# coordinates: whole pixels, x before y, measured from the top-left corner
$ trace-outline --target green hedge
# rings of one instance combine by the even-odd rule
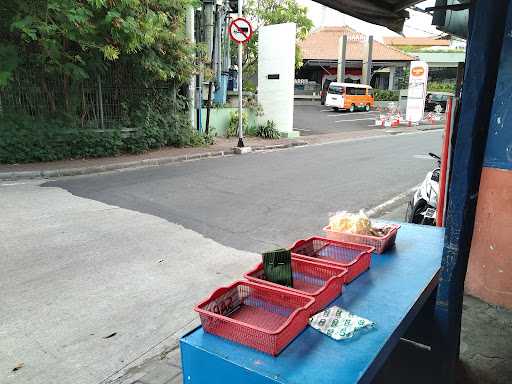
[[[398,101],[399,99],[399,91],[395,90],[388,90],[374,89],[373,92],[375,101]]]
[[[114,156],[124,153],[139,153],[169,145],[176,146],[194,146],[210,144],[212,139],[199,134],[181,121],[175,121],[167,117],[148,115],[142,124],[132,132],[123,134],[120,129],[101,131],[80,127],[71,121],[57,120],[42,120],[17,116],[2,116],[0,127],[0,163],[23,163],[97,157]]]
[[[428,91],[435,92],[455,92],[456,83],[454,82],[429,82],[428,84],[427,82],[427,87]]]

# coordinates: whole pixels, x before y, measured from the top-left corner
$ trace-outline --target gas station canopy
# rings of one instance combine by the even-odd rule
[[[386,27],[395,32],[400,33],[402,32],[404,21],[409,17],[409,13],[405,9],[416,4],[423,0],[313,0],[316,2],[354,17],[368,22]]]

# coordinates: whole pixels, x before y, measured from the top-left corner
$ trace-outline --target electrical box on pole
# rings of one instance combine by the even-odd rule
[[[229,5],[229,9],[230,13],[238,13],[238,0],[229,0],[228,5]]]

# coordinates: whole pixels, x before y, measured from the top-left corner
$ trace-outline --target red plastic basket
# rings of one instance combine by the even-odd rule
[[[196,306],[194,310],[199,313],[202,325],[205,331],[275,356],[281,352],[307,325],[311,306],[315,303],[313,298],[287,290],[245,281],[238,281],[229,286],[217,289],[211,296]]]
[[[375,251],[380,254],[393,247],[395,243],[397,232],[401,225],[395,224],[390,225],[391,228],[387,235],[380,237],[371,236],[348,233],[335,231],[331,230],[329,226],[324,227],[323,230],[326,234],[327,238],[334,240],[354,243],[367,245],[375,247]]]
[[[320,262],[340,267],[346,268],[348,271],[345,277],[346,283],[350,282],[370,267],[371,255],[375,247],[365,245],[342,242],[320,237],[312,237],[305,240],[300,240],[295,243],[291,249],[292,255],[305,260]]]
[[[293,256],[291,262],[293,281],[293,288],[287,287],[267,281],[264,271],[264,267],[262,263],[258,265],[251,271],[243,276],[250,281],[288,290],[298,293],[305,294],[314,298],[315,302],[310,308],[310,315],[315,314],[325,308],[328,304],[342,293],[342,287],[345,282],[345,277],[348,271],[346,268],[338,267],[310,261],[294,257]]]

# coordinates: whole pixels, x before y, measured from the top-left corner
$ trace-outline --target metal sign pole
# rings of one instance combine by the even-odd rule
[[[238,42],[238,94],[239,98],[238,103],[239,111],[238,138],[239,136],[238,143],[238,147],[244,147],[243,136],[243,98],[242,75],[242,67],[243,45],[241,42]],[[238,8],[239,18],[243,17],[243,0],[238,0]]]
[[[242,17],[243,11],[242,9],[243,5],[243,0],[238,0],[238,9],[239,17],[232,21],[229,26],[229,31],[231,39],[237,43],[238,43],[238,108],[239,117],[238,126],[238,142],[237,149],[235,149],[235,153],[246,153],[250,151],[250,147],[244,148],[243,135],[243,77],[242,79],[243,65],[242,61],[243,53],[243,43],[249,41],[253,33],[253,30],[250,22]]]

